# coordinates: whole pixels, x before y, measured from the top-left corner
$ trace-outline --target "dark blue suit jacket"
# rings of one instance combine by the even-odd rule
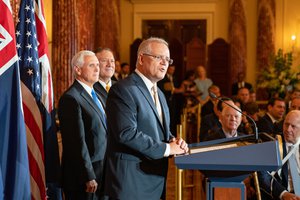
[[[207,141],[221,139],[226,138],[226,136],[222,128],[220,128],[216,130],[211,130],[213,131],[209,133],[203,140],[203,141]],[[238,138],[239,136],[243,136],[245,134],[238,132],[237,134]]]
[[[270,117],[266,114],[258,120],[257,123],[258,132],[264,132],[269,134],[274,137],[275,137],[276,134],[281,134],[283,129],[283,123],[273,124],[273,123]]]
[[[100,97],[102,102],[103,102],[104,107],[105,107],[108,94],[108,93],[105,88],[101,85],[99,81],[97,81],[93,86],[93,87],[96,92]],[[116,81],[112,80],[111,79],[112,85],[116,83]]]
[[[108,123],[108,140],[105,191],[107,195],[114,199],[120,199],[133,200],[140,199],[155,200],[160,199],[165,187],[168,164],[168,159],[163,156],[166,149],[166,143],[173,137],[169,129],[170,118],[167,103],[163,94],[158,88],[158,92],[163,114],[163,124],[161,124],[154,102],[149,91],[141,78],[136,73],[132,73],[128,78],[119,81],[113,85],[109,92],[106,107]]]
[[[59,101],[58,114],[60,122],[60,127],[62,138],[63,147],[62,164],[62,176],[63,188],[70,190],[78,189],[80,186],[84,186],[87,181],[95,179],[99,179],[99,176],[102,176],[102,170],[99,175],[99,169],[95,169],[92,165],[96,162],[104,160],[107,142],[106,135],[106,126],[101,112],[91,97],[81,85],[75,80],[73,84],[62,96]]]
[[[207,137],[208,137],[210,133],[217,130],[222,127],[222,125],[219,120],[218,116],[213,112],[213,113],[207,115],[202,118],[201,118],[200,135],[200,142],[201,142]]]
[[[262,199],[267,199],[265,200],[272,199],[279,199],[280,194],[285,190],[287,190],[288,186],[288,162],[287,162],[282,166],[282,170],[280,176],[277,172],[273,177],[268,173],[266,171],[260,172],[258,172],[259,183],[261,188],[262,188]],[[286,146],[285,142],[282,143],[283,149],[283,157],[287,156]],[[271,189],[271,182],[272,184],[272,192]]]
[[[287,190],[288,184],[288,170],[287,163],[286,163],[282,166],[282,170],[280,176],[276,173],[273,178],[267,171],[258,172],[258,176],[259,184],[261,188],[262,192],[261,191],[262,198],[267,199],[279,199],[280,194],[285,190]],[[282,147],[283,145],[283,156],[286,156],[287,152],[286,151],[285,143],[283,141]],[[273,188],[272,190],[271,192],[271,188]]]

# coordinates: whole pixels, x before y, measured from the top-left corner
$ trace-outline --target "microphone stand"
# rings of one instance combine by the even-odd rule
[[[246,114],[245,114],[238,109],[233,106],[225,101],[224,101],[213,93],[211,92],[209,92],[209,96],[214,99],[216,99],[227,105],[240,113],[244,116],[245,116],[253,123],[254,127],[255,139],[256,143],[259,143],[258,130],[256,123],[253,118]]]

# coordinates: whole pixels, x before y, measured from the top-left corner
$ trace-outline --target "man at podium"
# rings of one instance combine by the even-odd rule
[[[283,132],[284,140],[282,144],[283,148],[283,157],[291,155],[281,169],[276,172],[275,175],[271,175],[271,173],[265,171],[259,173],[259,182],[261,189],[262,199],[266,200],[270,199],[295,200],[300,200],[300,183],[299,170],[300,166],[299,155],[299,144],[298,140],[300,140],[300,110],[293,110],[288,113],[284,121],[283,128]],[[288,154],[289,150],[294,152]]]

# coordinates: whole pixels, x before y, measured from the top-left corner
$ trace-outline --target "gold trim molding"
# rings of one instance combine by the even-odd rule
[[[133,4],[145,4],[162,3],[215,3],[219,1],[220,0],[128,0]]]

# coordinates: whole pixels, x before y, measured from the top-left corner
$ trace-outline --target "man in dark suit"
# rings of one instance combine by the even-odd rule
[[[62,185],[66,200],[83,200],[81,199],[97,200],[103,198],[103,172],[106,148],[107,144],[106,135],[106,122],[105,115],[102,103],[93,90],[93,84],[98,81],[99,75],[99,61],[93,52],[89,51],[81,51],[73,57],[72,62],[73,73],[76,79],[69,89],[62,95],[59,102],[58,113],[60,124],[63,148],[62,163]]]
[[[98,58],[100,71],[99,72],[99,81],[96,82],[93,87],[104,103],[104,105],[106,104],[107,96],[108,93],[111,86],[116,82],[111,79],[114,74],[115,70],[115,60],[112,51],[108,48],[98,48],[95,52],[96,57]]]
[[[237,82],[233,83],[232,86],[232,96],[233,96],[237,95],[238,91],[240,88],[244,88],[244,87],[248,89],[250,92],[252,89],[252,85],[249,83],[244,81],[245,76],[244,72],[240,72],[239,74],[238,72]]]
[[[239,87],[236,97],[236,102],[237,100],[240,104],[240,107],[243,112],[244,110],[244,108],[246,104],[250,101],[250,92],[248,88],[244,87],[240,88]]]
[[[271,98],[268,102],[267,107],[267,111],[265,115],[259,119],[257,123],[258,131],[260,132],[264,132],[270,134],[271,136],[275,136],[277,134],[282,132],[282,123],[280,123],[283,119],[283,117],[285,113],[286,106],[284,100],[280,98]]]
[[[218,99],[217,98],[213,98],[209,96],[209,100],[201,107],[201,118],[205,117],[205,116],[214,112],[214,106],[218,103]],[[219,87],[215,85],[211,85],[208,89],[208,92],[211,93],[215,94],[218,97],[222,96],[221,95],[220,89]]]
[[[188,150],[187,144],[180,138],[174,138],[169,129],[170,119],[167,103],[163,93],[158,88],[156,92],[157,82],[164,77],[169,64],[172,64],[167,43],[163,40],[158,38],[149,38],[141,43],[138,50],[136,68],[134,72],[126,78],[119,81],[113,85],[108,95],[106,110],[108,123],[108,136],[107,159],[105,186],[105,192],[111,199],[132,200],[142,199],[153,200],[158,200],[163,197],[165,189],[168,164],[168,156],[176,154],[185,154]]]
[[[289,172],[290,164],[288,160],[282,167],[280,172],[278,172],[273,176],[269,173],[265,171],[258,173],[259,180],[259,184],[261,188],[262,194],[262,199],[266,200],[271,199],[295,200],[299,200],[300,198],[299,194],[294,194],[293,191],[294,186],[293,181],[292,173]],[[283,148],[283,156],[286,156],[290,146],[294,145],[294,147],[297,148],[294,152],[297,159],[296,164],[299,172],[300,167],[299,164],[300,163],[299,158],[299,145],[295,147],[295,145],[300,138],[300,110],[293,110],[288,113],[284,121],[283,132],[284,139],[282,144]],[[288,158],[292,160],[292,157]]]
[[[289,109],[292,110],[300,110],[300,97],[296,97],[291,100]]]
[[[201,117],[200,136],[199,138],[201,143],[211,132],[212,132],[217,130],[222,127],[222,124],[220,122],[219,117],[225,104],[224,102],[232,104],[234,104],[234,103],[230,98],[226,97],[220,97],[222,101],[218,101],[217,104],[214,105],[213,109],[213,113],[208,114],[202,118]]]
[[[232,101],[228,101],[228,103],[232,105],[234,108],[231,107],[225,104],[219,117],[220,122],[222,126],[222,127],[216,130],[214,130],[204,138],[204,141],[214,140],[219,139],[237,137],[243,135],[243,134],[238,132],[238,128],[241,123],[242,118],[241,113],[236,110],[240,110]]]

